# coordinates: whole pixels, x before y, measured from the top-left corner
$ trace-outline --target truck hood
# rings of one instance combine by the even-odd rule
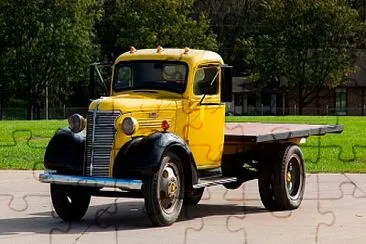
[[[148,111],[150,112],[157,111],[176,110],[179,102],[181,102],[182,98],[163,96],[165,95],[150,93],[131,93],[127,94],[123,94],[115,96],[109,97],[102,97],[99,99],[93,101],[89,106],[89,110],[93,110],[97,107],[98,110],[117,110],[122,112],[123,114],[128,113]]]

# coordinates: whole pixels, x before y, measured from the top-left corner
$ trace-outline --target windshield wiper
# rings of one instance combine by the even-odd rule
[[[219,72],[218,70],[210,83],[210,86],[212,86],[219,73]],[[204,93],[199,103],[201,106],[203,101],[204,100],[207,94],[206,92],[205,95]]]
[[[100,63],[94,63],[92,64],[97,72],[100,82],[104,89],[105,89],[107,95],[109,93],[108,89],[105,83],[101,73],[99,69],[99,65],[103,65]]]

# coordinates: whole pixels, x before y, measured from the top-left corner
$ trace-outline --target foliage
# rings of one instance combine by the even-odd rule
[[[359,18],[361,23],[357,31],[357,47],[360,49],[365,49],[366,47],[366,1],[364,0],[348,0],[349,3],[352,8],[356,10],[359,14]]]
[[[19,0],[5,0],[0,2],[1,16],[4,27],[2,31],[3,48],[12,54],[6,59],[5,72],[11,74],[19,90],[28,101],[28,119],[37,118],[40,110],[40,101],[48,85],[51,95],[51,102],[64,101],[71,92],[72,83],[85,79],[87,65],[92,59],[98,47],[93,41],[92,36],[93,26],[100,14],[97,0],[74,1],[70,0],[35,0],[31,1]]]
[[[8,100],[12,97],[14,89],[14,83],[12,79],[11,78],[11,73],[6,69],[7,63],[7,62],[11,56],[11,52],[9,47],[5,45],[7,40],[5,31],[6,27],[6,25],[4,19],[4,15],[0,10],[0,66],[0,120],[1,120],[3,116],[2,115],[3,109],[7,104]]]
[[[198,15],[203,12],[207,14],[211,21],[211,25],[214,32],[217,36],[217,40],[220,44],[219,51],[225,61],[230,64],[235,66],[236,75],[243,75],[242,72],[249,68],[249,63],[242,57],[247,55],[248,51],[246,43],[251,37],[258,34],[257,26],[260,20],[262,12],[260,6],[261,1],[255,0],[217,0],[213,1],[205,0],[196,0],[194,4],[193,15]]]
[[[139,48],[145,48],[154,47],[158,43],[163,46],[172,47],[177,47],[181,48],[187,46],[191,48],[199,48],[213,50],[217,50],[217,45],[215,36],[210,29],[209,22],[206,16],[202,14],[196,19],[189,17],[189,11],[192,5],[192,0],[157,0],[153,1],[133,0],[118,0],[115,5],[115,10],[112,16],[108,16],[112,21],[113,28],[116,33],[116,45],[120,52],[125,50],[132,46]]]
[[[264,84],[275,83],[282,86],[298,104],[300,113],[302,112],[302,108],[316,97],[321,88],[325,86],[336,86],[341,84],[351,73],[355,72],[355,59],[356,35],[359,24],[357,11],[351,9],[344,0],[324,0],[320,1],[306,0],[272,0],[263,2],[265,13],[260,25],[260,34],[256,41],[253,59],[256,71],[256,78]]]
[[[127,50],[132,45],[138,48],[149,48],[159,43],[164,47],[184,47],[208,49],[218,51],[227,63],[234,65],[235,76],[252,75],[260,86],[279,87],[298,103],[300,110],[316,96],[320,88],[327,86],[338,86],[354,70],[355,48],[364,49],[366,44],[365,0],[219,0],[157,0],[153,1],[133,0],[83,0],[79,1],[63,0],[0,0],[0,119],[2,109],[11,98],[26,100],[28,107],[28,119],[39,118],[40,109],[43,105],[46,87],[49,87],[50,107],[67,106],[86,106],[88,94],[87,95],[88,63],[100,60],[101,53],[105,60],[113,61],[122,52]]]

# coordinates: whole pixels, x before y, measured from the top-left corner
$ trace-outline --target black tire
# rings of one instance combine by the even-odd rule
[[[273,167],[273,162],[263,161],[260,164],[258,182],[258,186],[261,199],[262,203],[266,209],[270,210],[271,211],[279,210],[280,206],[277,202],[275,198],[274,191],[274,183],[273,178],[274,180]]]
[[[198,204],[201,199],[204,192],[204,188],[199,188],[197,189],[191,189],[185,192],[185,194],[183,204],[186,205],[194,205]]]
[[[184,180],[183,169],[180,158],[173,152],[169,151],[163,154],[159,170],[144,182],[144,194],[146,211],[153,225],[158,226],[165,226],[173,224],[177,219],[182,208],[184,195]]]
[[[306,175],[305,177],[304,158],[301,149],[296,145],[289,145],[284,147],[280,154],[278,159],[274,166],[274,196],[277,202],[282,210],[286,210],[297,209],[300,205],[302,201],[304,193],[305,187],[305,183]]]
[[[239,188],[243,183],[244,182],[238,181],[234,181],[236,182],[224,183],[223,186],[227,189],[234,190]]]
[[[55,184],[51,184],[50,187],[52,203],[57,214],[62,220],[67,221],[79,221],[85,214],[88,208],[90,201],[90,197],[91,199],[90,193],[85,190],[76,186],[59,185]]]

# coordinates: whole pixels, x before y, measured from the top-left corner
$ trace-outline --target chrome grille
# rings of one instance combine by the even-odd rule
[[[116,131],[115,128],[115,119],[120,116],[120,112],[116,111],[97,111],[94,113],[93,111],[89,111],[87,115],[87,134],[86,139],[85,162],[85,175],[90,176],[109,177],[109,167],[114,141]]]

